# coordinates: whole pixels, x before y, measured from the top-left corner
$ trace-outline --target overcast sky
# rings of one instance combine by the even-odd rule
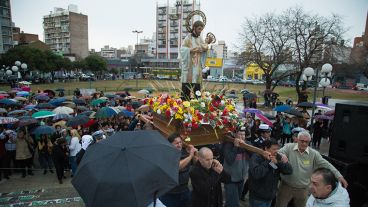
[[[136,44],[136,35],[132,33],[134,29],[143,30],[143,34],[139,37],[152,37],[153,32],[155,32],[155,15],[156,3],[166,3],[168,0],[57,0],[11,0],[12,14],[12,19],[16,26],[20,27],[24,32],[38,34],[41,41],[43,41],[43,37],[42,18],[56,7],[66,8],[70,4],[74,4],[78,6],[79,12],[88,15],[89,37],[89,49],[96,49],[98,52],[104,45],[108,45],[118,48]],[[210,32],[214,33],[218,40],[225,40],[226,44],[233,48],[237,44],[237,40],[239,36],[240,26],[245,17],[249,17],[261,15],[268,12],[281,12],[287,9],[298,5],[303,7],[306,11],[325,16],[335,13],[341,15],[344,19],[344,24],[349,30],[345,37],[351,42],[355,36],[360,36],[364,30],[368,7],[368,0],[200,0],[201,10],[205,12],[207,19],[207,25],[205,29],[205,33]],[[171,5],[175,3],[175,0],[170,0]]]

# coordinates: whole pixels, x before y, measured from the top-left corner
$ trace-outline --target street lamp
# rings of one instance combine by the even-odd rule
[[[144,32],[142,31],[135,30],[131,32],[136,33],[137,37],[136,51],[137,61],[136,78],[135,76],[136,80],[136,87],[138,90],[138,75],[137,77],[138,73],[138,67],[139,69],[138,62],[138,36],[141,32],[142,33]]]
[[[313,132],[313,128],[314,116],[316,100],[316,93],[318,85],[319,84],[324,88],[323,91],[323,97],[325,88],[331,84],[331,82],[329,78],[331,77],[332,68],[333,68],[331,64],[327,63],[323,65],[320,72],[321,74],[321,79],[319,82],[319,71],[320,70],[316,69],[316,73],[313,68],[309,67],[305,68],[302,75],[302,80],[306,81],[311,80],[312,80],[312,77],[315,73],[315,84],[314,89],[313,100],[311,124],[312,134]]]

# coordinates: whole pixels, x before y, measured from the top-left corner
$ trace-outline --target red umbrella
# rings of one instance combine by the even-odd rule
[[[96,120],[93,119],[89,120],[85,125],[84,123],[83,127],[87,128],[91,126],[96,123]]]
[[[273,125],[273,123],[266,117],[262,114],[258,113],[254,114],[262,121],[266,124],[270,126],[271,128]]]

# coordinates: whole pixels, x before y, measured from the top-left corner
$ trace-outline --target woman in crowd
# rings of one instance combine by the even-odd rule
[[[27,135],[29,134],[22,130],[19,130],[17,134],[16,145],[16,159],[22,169],[22,178],[26,177],[26,173],[28,170],[28,175],[34,175],[31,168],[32,166],[32,150],[33,140]]]

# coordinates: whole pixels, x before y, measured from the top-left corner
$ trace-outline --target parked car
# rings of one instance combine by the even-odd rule
[[[265,84],[265,82],[261,80],[254,80],[250,83],[256,85],[262,84]]]

